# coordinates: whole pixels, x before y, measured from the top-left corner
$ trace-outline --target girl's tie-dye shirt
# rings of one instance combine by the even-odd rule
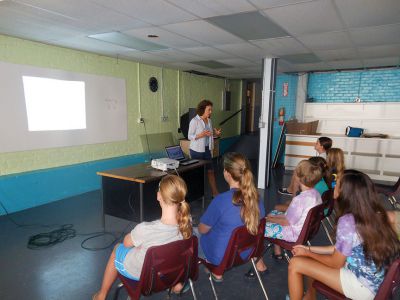
[[[373,261],[365,258],[362,241],[361,238],[357,232],[354,217],[352,214],[346,214],[339,218],[337,227],[335,248],[341,253],[347,257],[345,267],[354,273],[359,281],[373,293],[376,294],[384,278],[384,269],[378,271]]]

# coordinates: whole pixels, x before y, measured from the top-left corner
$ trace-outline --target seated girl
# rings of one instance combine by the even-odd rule
[[[187,192],[187,188],[185,183],[180,177],[173,175],[166,175],[160,182],[157,194],[157,199],[161,207],[162,213],[161,219],[150,222],[143,222],[137,225],[130,233],[126,235],[122,244],[117,244],[111,254],[106,267],[101,288],[93,297],[94,300],[101,300],[105,299],[113,283],[117,277],[117,272],[133,280],[139,280],[146,252],[149,247],[166,244],[178,240],[191,238],[192,230],[190,208],[185,199]],[[183,288],[181,282],[172,290],[177,293]]]
[[[319,193],[322,196],[323,193],[329,189],[328,186],[330,184],[328,168],[327,164],[325,159],[320,156],[313,156],[315,157],[310,157],[308,160],[312,163],[316,165],[321,169],[322,177],[317,183],[314,187]],[[289,206],[291,202],[291,200],[289,200],[282,204],[279,204],[275,205],[275,210],[282,212],[285,212]],[[298,182],[298,178],[294,173],[292,177],[293,178]],[[297,185],[299,186],[299,182]]]
[[[263,201],[259,195],[255,186],[252,172],[251,171],[249,162],[241,153],[227,153],[224,157],[224,178],[230,187],[229,191],[222,193],[215,197],[201,218],[198,230],[200,234],[200,243],[199,256],[203,256],[208,261],[215,265],[219,265],[223,258],[224,254],[232,233],[235,228],[245,225],[251,234],[257,234],[259,222],[265,215],[265,211]],[[213,275],[212,278],[216,281],[222,281],[222,276]]]
[[[373,299],[385,275],[385,271],[392,262],[400,256],[400,243],[395,232],[391,227],[384,209],[380,204],[373,183],[367,175],[355,170],[347,170],[339,179],[335,187],[334,196],[338,201],[339,214],[336,233],[336,245],[323,247],[298,245],[294,247],[293,252],[294,257],[290,262],[288,275],[290,299],[316,299],[316,291],[312,287],[312,281],[317,280],[343,294],[348,298],[364,300]],[[307,293],[303,297],[303,275],[309,277]]]
[[[326,160],[327,158],[327,153],[331,147],[332,145],[332,141],[329,137],[325,137],[323,136],[318,138],[315,144],[314,148],[316,151],[316,156],[320,157]],[[296,180],[295,176],[292,176],[291,181],[288,187],[286,188],[282,188],[278,189],[278,193],[285,195],[291,195],[296,196],[296,195],[300,188],[297,180]]]
[[[285,214],[274,210],[266,218],[265,237],[280,239],[291,242],[295,242],[299,236],[302,229],[309,210],[315,206],[322,203],[320,194],[313,188],[317,182],[321,179],[321,169],[307,160],[304,160],[299,163],[294,171],[300,182],[301,192],[298,196],[294,197]],[[274,257],[278,259],[282,259],[280,246],[274,245]],[[261,258],[257,264],[258,271],[267,269],[264,262]]]
[[[328,150],[327,158],[326,161],[327,161],[329,178],[331,183],[331,187],[333,188],[335,186],[337,178],[339,178],[343,173],[345,169],[345,162],[344,155],[343,151],[339,148],[332,148]]]

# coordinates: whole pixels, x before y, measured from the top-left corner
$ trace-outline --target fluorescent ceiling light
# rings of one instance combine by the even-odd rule
[[[142,51],[168,49],[168,47],[164,46],[151,42],[150,42],[117,32],[110,32],[106,33],[90,35],[87,37],[91,38],[110,43],[115,44],[129,48]]]

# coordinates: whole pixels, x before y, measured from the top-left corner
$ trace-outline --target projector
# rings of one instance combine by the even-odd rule
[[[151,162],[151,166],[156,169],[164,171],[166,171],[169,169],[175,169],[179,167],[179,161],[173,159],[165,158],[160,158],[158,159],[153,159]]]

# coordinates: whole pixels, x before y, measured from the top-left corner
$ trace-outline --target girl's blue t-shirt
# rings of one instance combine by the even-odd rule
[[[215,197],[201,218],[199,222],[211,227],[210,231],[206,234],[201,235],[200,241],[200,245],[208,262],[218,266],[222,260],[233,230],[245,224],[240,217],[240,206],[237,206],[232,203],[232,199],[235,189],[230,189],[229,191],[222,193]],[[260,197],[260,201],[259,205],[260,211],[260,218],[265,217],[264,200]]]

